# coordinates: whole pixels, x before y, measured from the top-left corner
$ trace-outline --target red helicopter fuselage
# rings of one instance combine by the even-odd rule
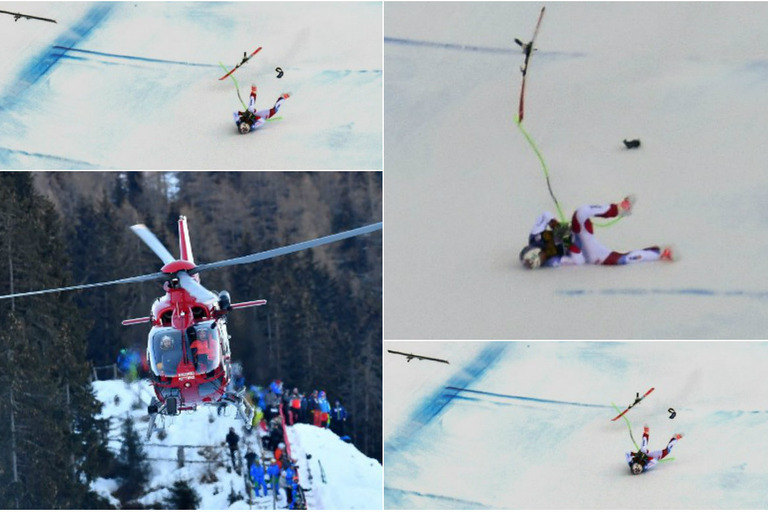
[[[151,380],[157,399],[164,404],[172,397],[170,412],[195,409],[200,405],[214,404],[220,401],[227,391],[231,376],[231,355],[226,324],[226,315],[230,310],[266,304],[265,299],[230,305],[228,292],[222,292],[217,296],[211,292],[208,300],[200,301],[180,284],[175,276],[164,283],[166,294],[156,300],[152,307],[151,316],[122,321],[124,326],[150,322],[152,326],[148,335],[147,356]],[[164,265],[161,270],[173,276],[180,271],[189,271],[195,268],[187,229],[186,218],[182,216],[179,220],[180,253],[183,259],[172,261]],[[199,276],[192,273],[191,277],[199,285]]]

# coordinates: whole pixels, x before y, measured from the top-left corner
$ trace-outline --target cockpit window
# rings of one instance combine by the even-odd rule
[[[172,327],[157,326],[152,328],[149,335],[149,356],[152,372],[156,375],[166,377],[175,377],[178,372],[178,365],[182,362],[184,351],[188,351],[186,361],[190,361],[194,364],[196,373],[207,373],[216,369],[221,363],[218,331],[213,321],[196,324],[188,331],[183,332]]]
[[[153,327],[149,334],[150,342],[149,358],[152,371],[157,375],[162,376],[171,377],[176,375],[178,366],[182,359],[183,350],[181,332],[173,328],[163,327]]]
[[[195,333],[190,345],[192,356],[197,372],[202,373],[206,373],[214,370],[220,365],[220,354],[218,332],[213,321],[209,322],[202,322],[195,325],[194,328]]]

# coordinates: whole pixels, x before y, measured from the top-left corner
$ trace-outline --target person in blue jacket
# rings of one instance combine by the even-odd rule
[[[345,408],[341,405],[339,400],[335,400],[335,405],[332,411],[331,420],[331,427],[332,431],[340,437],[345,436],[345,427],[347,416],[347,412]]]
[[[256,461],[250,468],[250,476],[254,486],[254,493],[257,498],[261,496],[260,492],[263,488],[263,496],[267,496],[267,485],[265,479],[265,472],[264,468],[260,462]]]
[[[325,391],[320,391],[318,398],[318,405],[320,412],[321,416],[320,420],[320,424],[323,428],[327,428],[330,421],[330,415],[331,407],[329,402],[327,399]]]

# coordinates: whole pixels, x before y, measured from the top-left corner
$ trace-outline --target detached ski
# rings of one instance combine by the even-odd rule
[[[539,31],[545,10],[545,7],[542,7],[540,13],[531,41],[527,43],[523,43],[520,39],[515,39],[515,42],[521,47],[525,57],[523,66],[521,68],[522,76],[523,74],[521,89],[518,118],[518,123],[523,122],[524,112],[524,104],[525,82],[528,67],[531,54],[535,50],[534,46],[535,40]]]
[[[638,404],[656,388],[652,387],[645,394],[641,396],[637,392],[637,395],[633,403],[628,406],[624,411],[620,412],[620,414],[610,420],[615,421],[620,418],[624,416],[628,411]],[[618,407],[617,410],[618,412]]]
[[[246,63],[256,54],[263,48],[259,47],[248,56],[244,51],[244,55],[240,63],[238,64],[227,73],[218,80],[223,80],[229,77],[233,73],[240,67]]]

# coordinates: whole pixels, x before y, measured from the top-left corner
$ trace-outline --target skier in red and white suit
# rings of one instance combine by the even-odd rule
[[[629,452],[625,454],[626,460],[633,474],[639,474],[652,468],[661,460],[667,456],[676,444],[683,436],[683,434],[675,434],[670,440],[664,449],[651,452],[648,450],[649,430],[649,426],[645,424],[641,445],[639,452]]]
[[[252,84],[247,111],[238,111],[233,113],[234,120],[240,132],[244,134],[263,125],[267,120],[276,114],[285,100],[291,96],[287,92],[280,96],[272,108],[257,111],[255,110],[257,93],[257,87]]]
[[[557,267],[563,265],[579,265],[586,264],[619,265],[633,263],[673,259],[672,249],[668,247],[662,248],[655,246],[644,249],[621,253],[609,249],[595,238],[591,217],[611,218],[630,215],[634,201],[634,196],[628,196],[622,201],[605,205],[586,205],[578,208],[573,215],[571,224],[558,222],[551,213],[546,212],[541,215],[530,232],[528,244],[520,254],[520,259],[526,268],[536,268],[540,266]]]

